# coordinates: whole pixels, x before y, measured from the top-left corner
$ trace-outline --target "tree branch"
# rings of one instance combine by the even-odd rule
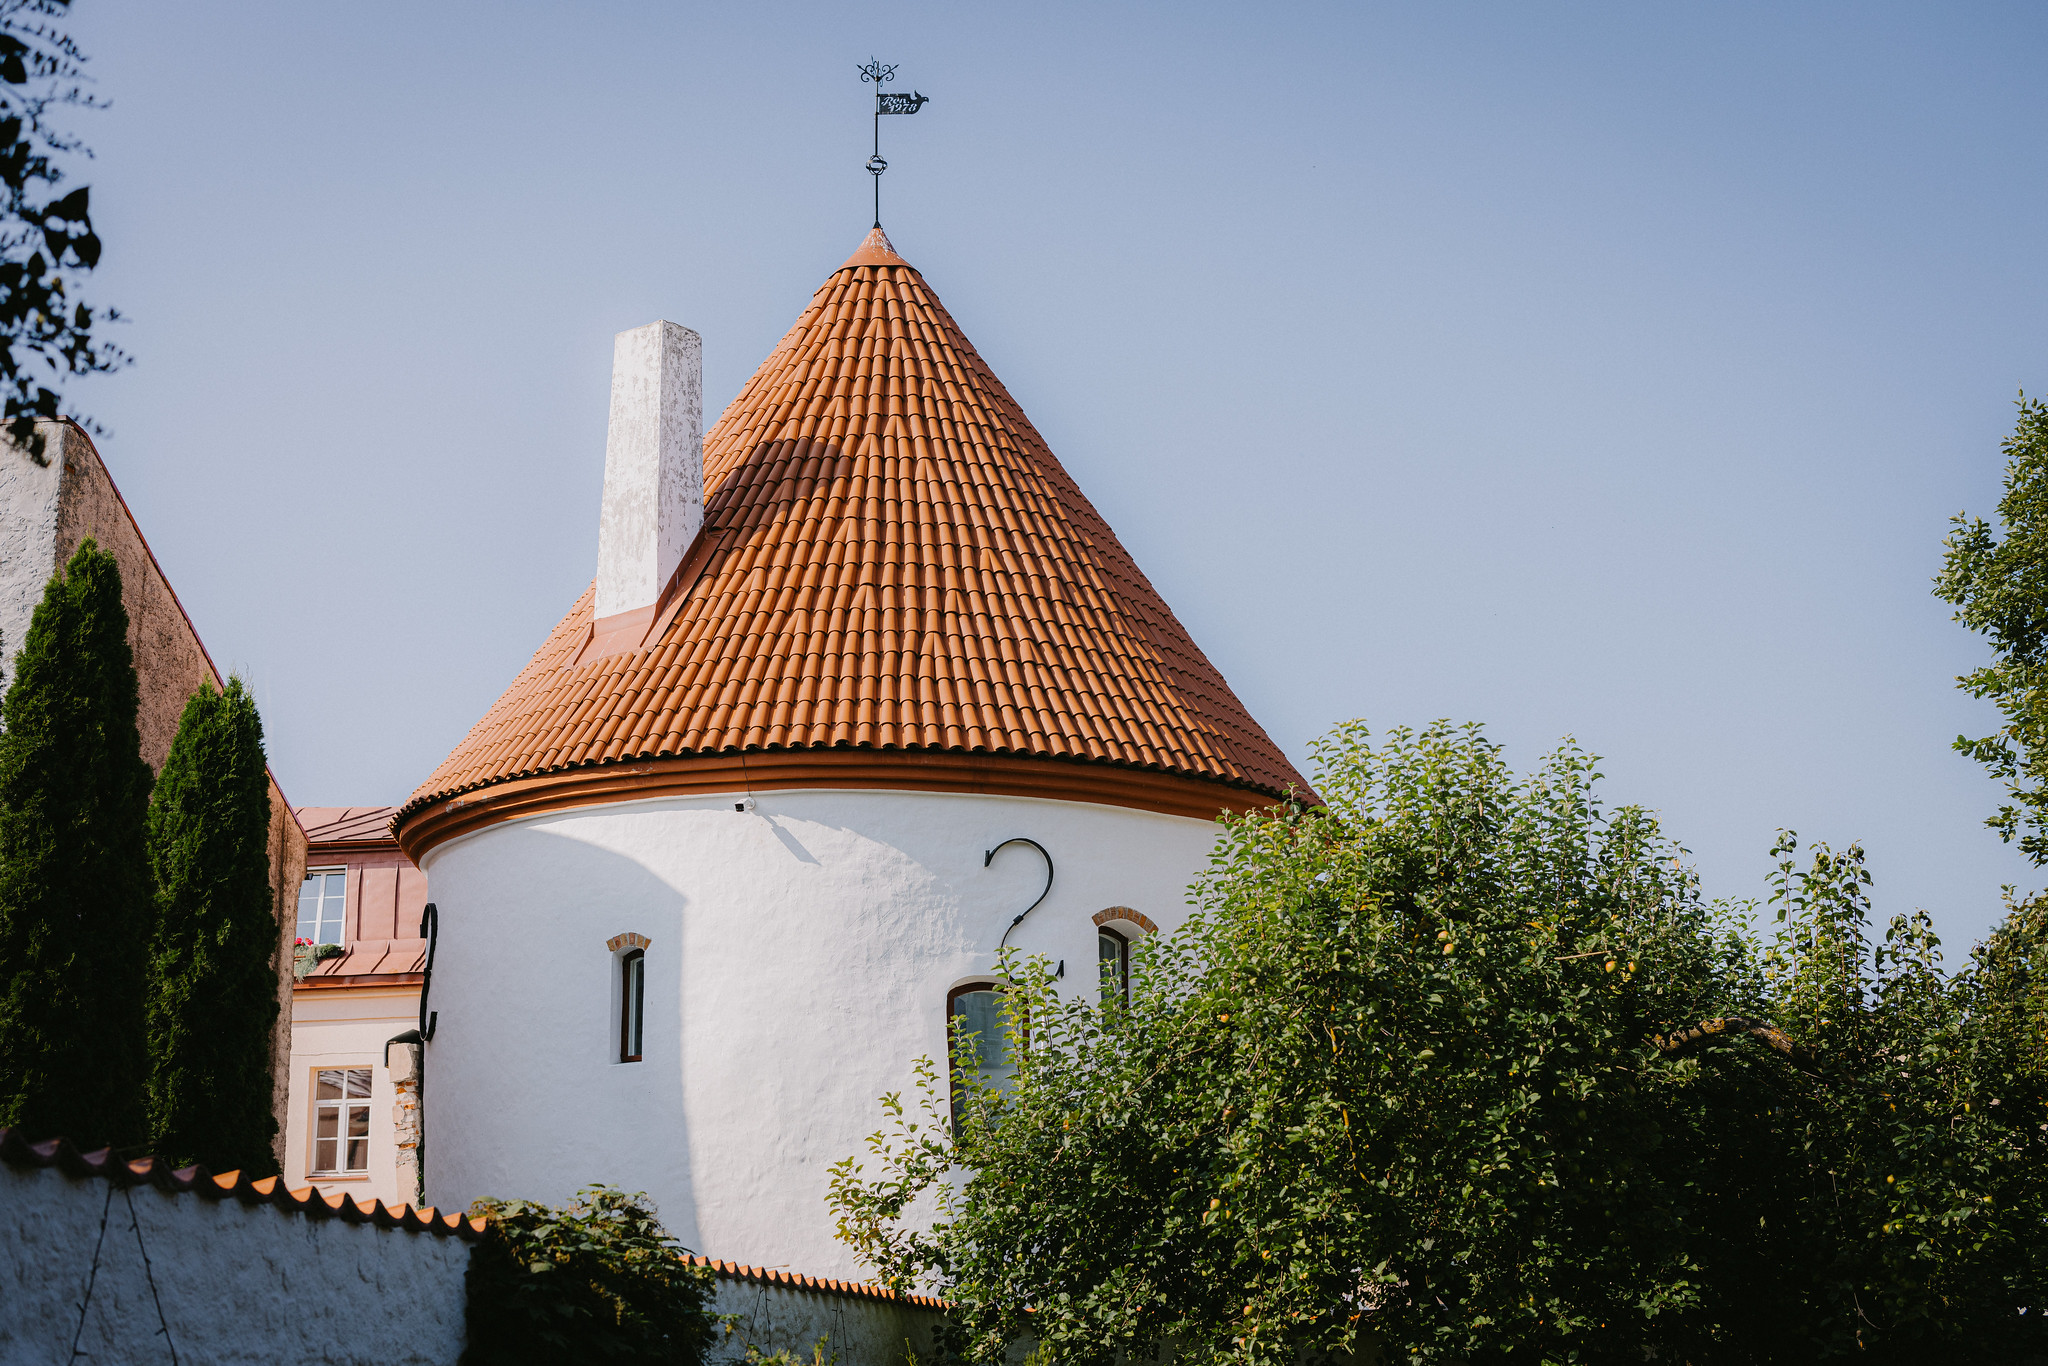
[[[1651,1041],[1664,1053],[1673,1053],[1689,1043],[1705,1037],[1731,1033],[1745,1033],[1759,1038],[1775,1050],[1789,1057],[1794,1056],[1796,1049],[1789,1037],[1768,1021],[1745,1016],[1726,1016],[1707,1020],[1689,1028],[1675,1031],[1669,1035],[1653,1035]]]

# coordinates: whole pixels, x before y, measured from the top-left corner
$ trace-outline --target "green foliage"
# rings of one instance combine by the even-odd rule
[[[752,1343],[746,1345],[741,1361],[744,1366],[836,1366],[840,1359],[837,1353],[829,1350],[829,1339],[821,1338],[812,1345],[809,1355],[800,1355],[795,1350],[786,1348],[769,1354]],[[915,1362],[913,1354],[906,1359]]]
[[[0,0],[0,399],[10,436],[44,461],[44,437],[34,429],[35,418],[58,416],[61,396],[31,374],[36,367],[53,376],[111,371],[127,362],[122,353],[94,334],[94,326],[120,317],[113,309],[96,310],[71,296],[78,280],[98,263],[102,247],[90,221],[88,188],[56,193],[64,177],[56,158],[83,150],[79,142],[52,127],[48,117],[58,106],[93,106],[82,85],[83,53],[51,22],[69,12],[69,0]]]
[[[1320,746],[1322,807],[1233,818],[1186,926],[1138,949],[1129,1006],[1060,991],[1042,962],[1006,962],[1015,1081],[986,1085],[957,1039],[949,1094],[927,1061],[916,1118],[889,1096],[890,1128],[869,1140],[876,1177],[850,1157],[832,1175],[840,1232],[887,1281],[951,1299],[963,1354],[979,1361],[1028,1339],[1046,1363],[1147,1359],[1164,1346],[1223,1362],[1290,1363],[1322,1351],[1421,1362],[1643,1362],[1806,1362],[1846,1353],[1883,1361],[2006,1359],[2048,1304],[2034,1237],[2045,1210],[2036,1173],[2048,1169],[2039,1076],[2013,1057],[2012,1020],[2040,1038],[2039,917],[2015,926],[1951,983],[1923,918],[1897,920],[1879,947],[1867,945],[1862,854],[1822,851],[1800,872],[1782,840],[1775,940],[1758,942],[1743,907],[1707,907],[1679,849],[1637,808],[1601,809],[1591,759],[1569,747],[1520,780],[1475,728],[1397,732],[1377,751],[1354,725]]]
[[[88,539],[47,589],[26,635],[4,703],[5,732],[0,734],[0,1124],[19,1127],[33,1137],[66,1136],[81,1144],[137,1145],[144,1137],[143,1097],[147,1066],[142,1013],[152,911],[145,825],[152,776],[139,755],[138,696],[117,565]]]
[[[1957,737],[1954,748],[1981,763],[2006,786],[2008,801],[1986,822],[2038,864],[2048,863],[2048,404],[2020,395],[2017,430],[2003,444],[2007,465],[2004,494],[1997,509],[2003,537],[1985,520],[1957,513],[1934,592],[1958,609],[1954,619],[1990,639],[1995,662],[1960,677],[1957,684],[1973,696],[1994,701],[2004,721],[1996,732],[1980,738]]]
[[[468,1343],[461,1361],[467,1366],[514,1366],[519,1363],[595,1362],[700,1363],[720,1320],[709,1309],[716,1273],[691,1264],[689,1254],[669,1237],[645,1196],[593,1184],[565,1209],[521,1201],[480,1200],[470,1212],[489,1219],[489,1233],[474,1249],[466,1278]]]
[[[269,879],[270,800],[261,722],[253,700],[238,677],[221,693],[207,683],[189,699],[152,798],[149,814],[150,849],[156,887],[156,928],[151,954],[147,1024],[150,1050],[149,1119],[153,1151],[178,1165],[200,1161],[217,1172],[235,1168],[256,1176],[274,1173],[273,1040],[278,1010],[276,964],[279,933]]]

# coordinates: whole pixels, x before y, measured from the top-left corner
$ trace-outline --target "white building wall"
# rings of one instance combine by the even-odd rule
[[[376,1197],[391,1205],[415,1202],[410,1177],[401,1180],[396,1142],[396,1112],[399,1105],[391,1070],[385,1067],[385,1041],[417,1026],[419,990],[417,986],[299,989],[294,996],[291,1029],[292,1044],[283,1173],[289,1186],[316,1185],[329,1193],[344,1192],[365,1203]],[[314,1073],[320,1068],[372,1068],[371,1133],[368,1175],[337,1176],[314,1173],[312,1094]],[[391,1049],[391,1068],[402,1069],[405,1061],[403,1048]]]
[[[490,827],[430,851],[424,860],[441,914],[431,1005],[440,1022],[425,1065],[427,1199],[448,1209],[488,1194],[562,1202],[581,1184],[600,1181],[653,1195],[668,1227],[690,1247],[716,1257],[828,1277],[859,1278],[850,1253],[835,1241],[824,1201],[829,1169],[881,1125],[880,1094],[911,1089],[913,1059],[945,1055],[947,990],[988,973],[1002,932],[1044,886],[1045,864],[1029,847],[1010,846],[984,869],[984,851],[1016,835],[1039,841],[1058,866],[1052,894],[1010,936],[1017,948],[1065,961],[1070,989],[1096,990],[1096,911],[1129,905],[1169,932],[1185,917],[1185,892],[1214,847],[1213,823],[1122,808],[1022,798],[881,791],[799,791],[758,794],[756,810],[736,812],[737,794],[610,805]],[[649,937],[646,1061],[616,1063],[615,960],[605,941],[629,930]]]

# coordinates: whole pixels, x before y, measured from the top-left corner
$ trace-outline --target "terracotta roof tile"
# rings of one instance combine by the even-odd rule
[[[639,647],[591,658],[592,593],[582,596],[505,693],[399,812],[402,817],[442,797],[555,770],[661,756],[846,747],[971,752],[1104,763],[1190,776],[1277,796],[1309,787],[1231,692],[930,289],[877,231],[826,283],[705,438],[706,525]]]
[[[458,1213],[441,1214],[431,1207],[387,1206],[380,1199],[362,1202],[347,1194],[323,1195],[315,1186],[288,1189],[276,1176],[252,1180],[235,1171],[215,1175],[203,1166],[175,1168],[154,1156],[125,1161],[115,1158],[108,1148],[82,1154],[65,1138],[30,1143],[15,1129],[0,1128],[0,1160],[12,1166],[57,1168],[74,1177],[101,1177],[122,1186],[148,1184],[171,1193],[193,1193],[216,1200],[232,1197],[246,1204],[268,1204],[316,1218],[341,1217],[344,1221],[475,1239],[485,1231],[485,1221]]]
[[[694,1265],[711,1267],[720,1277],[746,1282],[764,1283],[861,1298],[900,1301],[921,1307],[940,1310],[950,1308],[946,1301],[930,1296],[918,1294],[900,1294],[881,1285],[813,1277],[780,1269],[761,1268],[722,1261],[702,1256],[691,1256]]]

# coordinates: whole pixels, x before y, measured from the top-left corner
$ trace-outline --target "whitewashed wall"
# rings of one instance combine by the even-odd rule
[[[464,1338],[464,1276],[471,1244],[456,1236],[315,1218],[269,1205],[67,1175],[59,1169],[0,1164],[0,1363],[168,1363],[173,1356],[188,1366],[317,1362],[379,1366],[454,1366]]]
[[[944,1057],[948,988],[988,972],[1002,931],[1043,887],[1044,863],[1031,849],[1012,845],[984,869],[984,851],[1015,835],[1038,840],[1058,865],[1053,893],[1010,937],[1019,948],[1065,961],[1070,989],[1096,990],[1096,911],[1129,905],[1169,932],[1185,917],[1185,889],[1205,864],[1216,837],[1213,823],[1105,806],[1018,798],[866,791],[760,792],[753,812],[734,811],[739,794],[612,805],[486,828],[425,855],[442,926],[430,1003],[440,1022],[426,1062],[427,1199],[450,1209],[488,1194],[564,1202],[578,1185],[597,1180],[652,1194],[668,1227],[690,1247],[748,1263],[849,1280],[858,1274],[824,1207],[829,1169],[881,1125],[880,1094],[910,1088],[915,1057]],[[649,937],[646,1062],[616,1063],[614,961],[605,941],[629,930]]]

